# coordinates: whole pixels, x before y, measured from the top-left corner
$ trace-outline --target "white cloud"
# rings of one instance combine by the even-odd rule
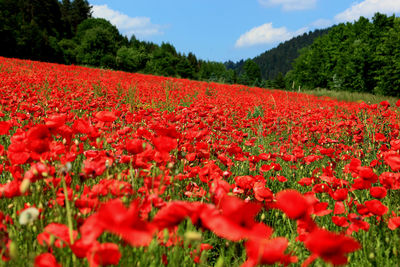
[[[92,11],[93,11],[92,15],[96,18],[104,18],[108,20],[120,30],[124,35],[130,36],[133,34],[137,37],[146,37],[154,35],[158,35],[162,34],[160,25],[152,24],[149,17],[131,17],[118,11],[111,9],[106,5],[93,5]]]
[[[304,27],[294,32],[288,31],[286,27],[274,28],[272,23],[267,23],[260,26],[256,27],[241,35],[234,45],[238,48],[243,47],[247,47],[256,45],[267,44],[272,44],[282,42],[288,40],[293,37],[301,34],[305,32],[308,28]]]
[[[267,7],[277,5],[282,5],[283,10],[287,11],[298,10],[302,10],[314,8],[317,0],[258,0],[258,2],[262,5]]]
[[[349,8],[335,16],[335,20],[339,22],[344,22],[349,21],[351,22],[358,19],[360,16],[369,17],[373,16],[376,12],[385,13],[390,15],[400,12],[400,0],[365,0],[353,5]]]
[[[333,21],[328,19],[319,19],[315,21],[310,24],[312,26],[316,28],[325,28],[331,26],[333,23]]]

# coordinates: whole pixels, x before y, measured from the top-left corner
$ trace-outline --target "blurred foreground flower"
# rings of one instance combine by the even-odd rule
[[[34,207],[30,207],[21,212],[20,216],[19,217],[19,222],[21,225],[25,225],[29,224],[33,222],[37,219],[39,215],[39,211],[38,209]]]

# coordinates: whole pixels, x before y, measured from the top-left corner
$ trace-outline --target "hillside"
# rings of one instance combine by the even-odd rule
[[[293,65],[293,70],[285,77],[287,81],[303,88],[327,88],[331,90],[372,93],[389,96],[400,96],[400,24],[400,17],[388,16],[384,14],[376,13],[372,19],[361,17],[353,23],[342,23],[338,25],[322,37],[317,39],[308,49],[303,49]]]
[[[280,44],[276,47],[265,52],[251,59],[258,64],[261,70],[262,78],[267,80],[271,80],[276,78],[279,73],[285,74],[292,69],[292,64],[299,55],[299,50],[312,44],[315,39],[329,32],[330,28],[318,30],[311,31],[302,35],[293,38]],[[237,71],[238,73],[242,73],[245,60],[240,61],[235,63],[231,61],[226,62],[225,65],[228,69],[232,69]]]

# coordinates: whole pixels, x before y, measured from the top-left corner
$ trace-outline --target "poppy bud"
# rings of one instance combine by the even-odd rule
[[[30,181],[29,179],[25,179],[21,182],[20,187],[20,192],[23,194],[29,189],[30,185]]]
[[[12,241],[10,244],[9,249],[10,258],[13,259],[19,258],[18,257],[18,247],[15,242]]]
[[[374,253],[372,251],[369,255],[370,260],[371,259],[374,259],[375,257]]]
[[[201,233],[192,231],[188,231],[184,234],[185,240],[187,240],[188,242],[197,241],[201,241],[202,237]]]
[[[224,265],[224,258],[223,257],[219,257],[215,265],[215,267],[223,267]]]

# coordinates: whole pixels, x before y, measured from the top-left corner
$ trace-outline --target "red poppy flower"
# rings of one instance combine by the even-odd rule
[[[370,193],[372,197],[376,198],[381,199],[385,197],[386,197],[387,193],[387,190],[383,187],[371,187],[370,189]]]
[[[385,101],[381,101],[380,104],[382,106],[386,108],[390,106],[390,103],[388,101],[384,100]]]
[[[55,236],[57,239],[54,244],[58,247],[63,247],[66,245],[70,245],[71,243],[69,229],[66,225],[57,223],[51,223],[45,227],[43,233],[40,233],[37,237],[39,244],[44,245],[50,245],[50,241],[51,235]],[[74,239],[77,237],[77,231],[73,230],[72,234]]]
[[[121,257],[121,253],[120,252],[117,244],[111,243],[104,243],[93,246],[89,253],[88,252],[89,255],[87,256],[90,267],[104,266],[109,265],[116,265],[118,264]]]
[[[44,253],[35,257],[34,263],[34,267],[61,267],[61,265],[57,263],[56,259],[53,254],[49,253]]]
[[[203,204],[198,203],[194,202],[174,201],[169,203],[164,207],[160,209],[154,217],[152,223],[158,227],[161,230],[165,228],[172,228],[178,225],[186,218],[191,217],[193,213],[197,213]],[[194,216],[192,222],[196,224],[197,220]]]
[[[156,137],[152,139],[153,144],[158,151],[166,153],[170,153],[169,152],[177,147],[177,140],[166,136],[159,136],[161,137]]]
[[[82,119],[79,119],[75,120],[73,125],[72,128],[75,133],[90,134],[93,130],[93,128],[87,120]]]
[[[375,214],[373,215],[381,216],[387,213],[388,209],[387,207],[382,204],[379,200],[373,199],[375,200],[365,201],[365,205],[371,213]]]
[[[45,119],[45,125],[49,128],[57,128],[63,126],[66,121],[66,115],[64,114],[55,114],[57,115],[52,115],[48,118]]]
[[[83,171],[86,176],[94,176],[94,177],[102,175],[108,167],[111,167],[113,163],[113,159],[114,158],[101,155],[99,155],[95,157],[88,157],[90,158],[84,160],[83,163]]]
[[[114,112],[108,111],[99,111],[101,112],[97,112],[95,116],[99,121],[106,122],[112,122],[116,120],[117,118]]]
[[[400,217],[393,217],[389,219],[388,224],[388,228],[392,230],[394,230],[400,226]]]
[[[348,227],[349,225],[349,223],[346,217],[332,216],[332,222],[336,225],[342,227]]]
[[[335,215],[341,214],[345,213],[345,207],[343,202],[339,201],[335,203],[334,212]]]
[[[12,142],[8,148],[7,155],[10,160],[12,164],[22,164],[26,163],[29,159],[30,158],[30,154],[27,149],[25,143],[16,141],[12,141]]]
[[[268,202],[273,200],[273,194],[271,190],[269,188],[265,187],[265,181],[257,181],[259,182],[255,182],[253,186],[254,196],[258,201],[268,201]]]
[[[97,246],[98,244],[99,243],[95,239],[91,240],[81,239],[75,241],[70,247],[72,251],[75,255],[76,257],[81,258],[81,259],[86,257],[93,247]],[[84,231],[81,230],[82,235],[84,235]]]
[[[0,121],[0,135],[7,135],[9,131],[10,127],[11,129],[11,124],[7,121]]]
[[[249,267],[256,266],[262,264],[266,264],[271,265],[277,263],[281,264],[286,265],[297,262],[297,257],[293,256],[289,254],[284,254],[288,246],[288,239],[281,237],[271,239],[253,239],[246,242],[245,245],[247,256],[247,260],[241,267]]]
[[[139,214],[140,209],[138,201],[134,201],[127,210],[120,199],[114,199],[101,206],[98,212],[89,217],[81,227],[82,238],[89,242],[96,239],[103,231],[107,231],[119,235],[131,245],[134,246],[146,246],[150,244],[153,236],[153,226],[146,222],[140,219]]]
[[[50,140],[51,136],[49,129],[44,125],[36,125],[29,130],[27,134],[27,147],[31,150],[39,154],[40,154],[49,150],[49,147],[51,139]]]
[[[20,182],[16,180],[11,180],[13,181],[8,182],[5,184],[0,184],[0,198],[4,197],[8,198],[12,198],[16,196],[20,196],[21,195],[20,186]]]
[[[331,197],[335,200],[338,201],[342,201],[346,200],[348,193],[348,189],[346,188],[342,188],[335,191],[336,192],[331,193]]]
[[[317,216],[324,216],[329,214],[333,211],[327,208],[329,204],[327,203],[329,202],[318,202],[313,205],[313,210],[312,214],[315,214]]]
[[[144,151],[143,142],[143,140],[139,139],[131,139],[126,141],[126,149],[129,153],[134,154],[138,154]]]
[[[286,190],[279,192],[276,196],[276,204],[277,208],[281,209],[290,219],[299,219],[307,215],[309,212],[310,205],[309,204],[304,196],[298,192],[294,190]]]
[[[308,235],[305,239],[304,244],[308,250],[310,250],[312,254],[308,260],[306,260],[303,266],[306,266],[312,262],[316,257],[320,257],[325,261],[332,263],[334,265],[341,265],[347,263],[347,254],[355,251],[361,248],[360,244],[356,240],[351,237],[346,236],[341,234],[337,234],[323,229],[317,229]]]
[[[384,134],[380,133],[376,133],[375,136],[375,141],[382,142],[386,142],[386,138]]]
[[[217,235],[232,241],[236,241],[254,236],[258,237],[263,236],[266,238],[272,233],[272,229],[265,225],[255,221],[254,218],[259,212],[261,208],[261,204],[251,203],[247,203],[242,200],[235,197],[225,195],[220,201],[219,206],[221,212],[208,206],[204,207],[200,215],[202,225],[212,231]]]
[[[389,165],[393,171],[400,171],[400,155],[398,154],[389,154],[384,157],[385,163]]]

